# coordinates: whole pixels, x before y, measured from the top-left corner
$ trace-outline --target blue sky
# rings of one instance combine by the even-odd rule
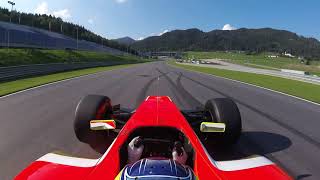
[[[127,36],[137,39],[153,35],[158,35],[164,32],[176,29],[198,28],[204,31],[209,31],[215,29],[221,29],[225,26],[228,29],[245,27],[250,28],[272,27],[273,28],[289,30],[308,37],[313,37],[320,39],[320,0],[307,0],[303,1],[299,0],[92,0],[88,1],[72,0],[13,0],[16,4],[15,9],[19,11],[51,14],[62,17],[65,20],[80,24],[93,31],[108,38],[115,38]],[[10,7],[6,0],[0,0],[0,7]]]

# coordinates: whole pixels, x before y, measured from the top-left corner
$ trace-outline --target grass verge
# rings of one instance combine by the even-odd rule
[[[125,65],[121,65],[104,67],[91,68],[79,70],[60,73],[30,78],[29,78],[13,81],[8,82],[0,83],[0,96],[2,96],[19,91],[46,84],[62,80],[76,77],[100,72],[105,71],[117,69],[124,68],[131,66],[133,66],[133,64],[129,64]]]
[[[9,66],[24,65],[35,64],[58,63],[63,63],[86,62],[122,62],[123,64],[136,62],[140,62],[141,58],[135,56],[127,55],[114,55],[102,52],[85,51],[67,50],[52,50],[30,49],[0,49],[0,66]]]
[[[295,96],[308,100],[318,103],[320,103],[320,85],[317,85],[309,83],[293,80],[277,77],[266,75],[242,72],[212,68],[192,66],[188,65],[178,64],[172,61],[169,64],[182,68],[189,70],[196,71],[213,75],[232,79],[248,83],[259,86],[278,91]]]

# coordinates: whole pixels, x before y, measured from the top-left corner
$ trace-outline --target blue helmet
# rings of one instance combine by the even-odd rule
[[[176,162],[171,159],[142,159],[131,165],[127,165],[123,170],[121,173],[120,178],[122,180],[138,180],[136,179],[147,180],[151,179],[154,180],[172,180],[170,179],[178,180],[176,179],[185,180],[196,180],[196,178],[191,168],[182,165]]]

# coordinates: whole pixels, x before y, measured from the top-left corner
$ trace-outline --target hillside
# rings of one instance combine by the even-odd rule
[[[287,52],[297,56],[303,56],[307,58],[320,58],[320,42],[313,38],[307,38],[288,31],[272,29],[271,28],[255,29],[249,29],[244,28],[231,31],[215,30],[208,32],[204,32],[198,29],[176,30],[166,33],[161,36],[153,36],[137,42],[133,44],[134,48],[144,51],[218,51],[235,50],[251,52],[275,52],[280,53]]]
[[[105,46],[117,49],[124,51],[128,51],[128,47],[126,45],[120,44],[115,41],[109,40],[101,36],[96,34],[91,31],[80,25],[74,24],[70,22],[66,22],[59,18],[49,15],[43,15],[13,11],[11,17],[12,23],[17,24],[24,25],[41,29],[47,30],[53,32],[59,33],[70,37],[76,40],[77,36],[77,29],[78,31],[78,36],[79,40],[84,40],[97,43],[98,44],[102,44]],[[8,9],[0,7],[0,21],[6,22],[10,22],[10,12]],[[132,53],[136,53],[134,50],[129,48]]]
[[[129,37],[122,37],[124,38],[113,39],[113,41],[115,41],[119,43],[119,44],[128,45],[128,46],[131,45],[137,41]]]

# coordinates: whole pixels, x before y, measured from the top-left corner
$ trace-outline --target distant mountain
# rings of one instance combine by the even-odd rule
[[[120,44],[126,45],[130,45],[136,42],[137,41],[129,37],[122,37],[124,38],[112,39],[115,41],[119,43]]]
[[[216,51],[235,50],[251,52],[262,52],[266,51],[279,53],[286,52],[290,53],[294,55],[312,58],[320,58],[320,42],[313,38],[307,38],[288,31],[268,28],[256,29],[249,29],[244,28],[230,31],[219,30],[215,30],[208,32],[204,32],[198,29],[176,30],[166,33],[161,36],[157,36],[149,37],[143,40],[134,43],[133,48],[143,51]]]

